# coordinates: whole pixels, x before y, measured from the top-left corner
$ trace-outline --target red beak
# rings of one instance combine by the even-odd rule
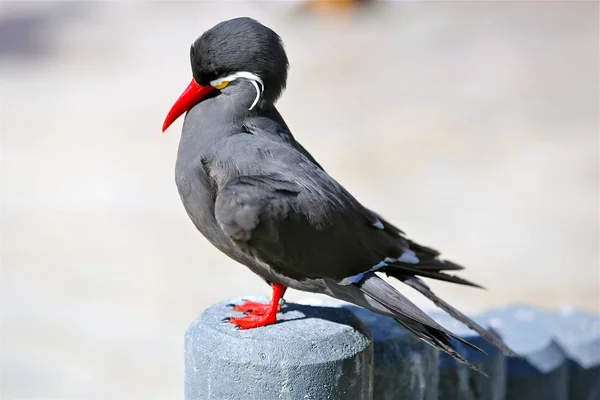
[[[204,98],[216,88],[209,86],[200,86],[193,78],[191,82],[172,107],[169,112],[163,124],[162,131],[163,132],[176,120],[184,113],[190,109]]]

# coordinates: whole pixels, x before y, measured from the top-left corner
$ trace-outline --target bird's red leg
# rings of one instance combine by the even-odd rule
[[[277,283],[272,283],[272,298],[270,303],[266,304],[248,301],[241,305],[234,308],[235,311],[250,312],[249,314],[238,318],[234,317],[229,320],[232,324],[236,325],[241,329],[249,329],[269,325],[275,323],[277,318],[277,312],[279,311],[280,307],[279,303],[286,290],[286,287]]]

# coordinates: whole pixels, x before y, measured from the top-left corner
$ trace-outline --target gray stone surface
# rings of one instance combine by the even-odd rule
[[[436,400],[438,396],[438,350],[423,342],[392,319],[378,315],[365,309],[353,306],[345,306],[356,314],[370,330],[374,345],[374,377],[373,400]]]
[[[522,356],[522,358],[512,357],[507,358],[507,381],[506,400],[512,400],[564,400],[568,399],[568,361],[564,352],[548,331],[541,326],[528,323],[518,318],[519,310],[515,306],[499,309],[494,309],[485,314],[489,324],[513,350]]]
[[[334,307],[312,306],[288,303],[279,314],[279,322],[274,325],[248,330],[239,330],[223,319],[235,314],[227,304],[242,302],[238,299],[219,303],[210,307],[189,326],[185,338],[185,400],[258,400],[281,399],[341,400],[345,399],[360,400],[371,400],[373,347],[365,326],[348,310]]]
[[[504,400],[506,393],[506,358],[500,351],[490,344],[477,333],[446,314],[436,313],[431,316],[439,323],[457,335],[484,350],[488,354],[483,354],[472,349],[459,342],[454,341],[460,354],[482,371],[486,376],[469,368],[464,364],[458,362],[448,355],[441,353],[439,366],[440,370],[439,395],[439,400],[477,400],[481,399],[490,400]],[[483,327],[488,327],[484,317],[471,317]]]

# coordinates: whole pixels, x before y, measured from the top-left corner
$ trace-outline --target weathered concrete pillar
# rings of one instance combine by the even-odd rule
[[[372,370],[373,346],[367,330],[351,311],[334,307],[311,306],[287,303],[279,314],[279,322],[273,325],[249,330],[239,330],[223,319],[235,314],[227,304],[241,302],[240,298],[219,303],[209,308],[190,325],[185,336],[185,400],[256,400],[279,399],[344,400],[370,400],[372,391]],[[268,299],[254,299],[260,301]]]
[[[438,400],[438,383],[439,371],[438,367],[439,353],[435,348],[422,341],[391,318],[385,317],[359,307],[351,306],[345,306],[354,312],[367,326],[370,331],[374,344],[374,383],[373,400]]]
[[[525,305],[515,305],[504,309],[505,315],[509,317],[516,329],[528,329],[532,326],[547,332],[563,351],[568,361],[568,399],[573,400],[577,399],[590,400],[600,400],[600,316],[587,313],[566,307],[555,311],[547,311]]]
[[[566,308],[556,312],[550,313],[539,312],[535,314],[533,323],[538,323],[538,319],[544,318],[540,323],[550,331],[566,354],[569,361],[569,399],[600,400],[600,316],[587,313],[570,308]]]
[[[569,372],[567,359],[564,352],[550,333],[540,325],[528,323],[518,315],[522,313],[518,306],[492,310],[485,314],[489,324],[502,338],[508,346],[524,358],[508,357],[507,362],[507,400],[568,400],[568,384]]]
[[[458,336],[466,340],[485,351],[488,354],[483,354],[455,341],[458,352],[467,360],[488,376],[482,374],[457,361],[445,353],[440,353],[440,366],[439,400],[477,400],[481,399],[492,400],[504,400],[506,393],[506,356],[484,339],[476,332],[446,314],[433,313],[432,318]],[[484,318],[470,316],[483,327],[488,328]]]

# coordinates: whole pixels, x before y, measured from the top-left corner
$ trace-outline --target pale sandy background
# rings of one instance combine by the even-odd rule
[[[288,89],[278,106],[297,137],[327,169],[365,203],[385,215],[417,239],[445,251],[445,255],[470,267],[464,275],[487,286],[487,292],[439,284],[433,286],[451,302],[470,312],[515,301],[550,307],[570,304],[599,312],[599,261],[598,2],[440,2],[386,3],[356,10],[305,9],[296,2],[240,2],[36,3],[2,1],[0,18],[2,193],[2,338],[1,399],[165,399],[182,397],[183,334],[189,322],[209,304],[232,296],[269,292],[262,281],[212,248],[189,222],[176,193],[173,171],[181,121],[163,135],[159,131],[166,112],[190,80],[188,46],[202,32],[221,20],[240,15],[253,16],[279,32],[287,45],[291,66]],[[290,300],[306,296],[291,291]]]

